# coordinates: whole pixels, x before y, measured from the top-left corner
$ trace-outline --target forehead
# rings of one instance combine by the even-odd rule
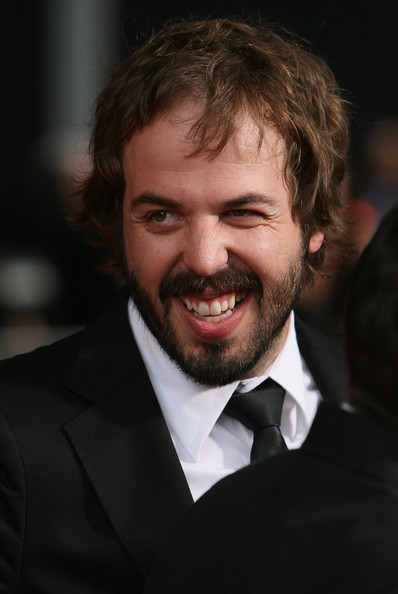
[[[138,166],[145,159],[148,166],[148,159],[153,166],[171,165],[173,161],[187,170],[193,170],[197,167],[198,161],[197,157],[202,161],[236,164],[257,164],[273,162],[278,169],[282,169],[285,155],[285,147],[282,138],[271,126],[265,126],[261,132],[253,119],[246,115],[237,116],[236,128],[220,154],[214,157],[212,145],[198,152],[198,142],[194,135],[195,125],[201,114],[199,105],[187,100],[155,118],[152,123],[143,129],[135,133],[127,143],[124,150],[124,166],[128,163]]]

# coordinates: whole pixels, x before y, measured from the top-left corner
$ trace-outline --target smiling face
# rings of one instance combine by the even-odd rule
[[[196,145],[189,138],[190,129],[198,114],[192,104],[185,103],[154,120],[151,125],[136,133],[126,145],[123,162],[126,185],[124,200],[124,262],[126,277],[134,300],[147,325],[164,349],[180,368],[197,382],[209,385],[223,385],[250,375],[259,375],[275,358],[285,338],[287,317],[302,287],[306,253],[319,249],[324,235],[319,231],[310,238],[309,245],[304,246],[301,231],[291,215],[290,194],[283,177],[283,144],[272,128],[266,129],[265,139],[259,151],[257,129],[249,119],[244,121],[218,157],[210,159],[204,152],[193,155]]]

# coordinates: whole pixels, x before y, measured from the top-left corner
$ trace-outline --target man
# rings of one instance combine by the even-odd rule
[[[0,396],[3,480],[0,493],[5,519],[2,527],[0,581],[9,592],[139,592],[161,545],[179,517],[219,479],[249,463],[254,431],[222,411],[235,391],[248,392],[271,376],[285,394],[280,427],[287,447],[298,447],[306,436],[320,399],[340,399],[345,384],[344,363],[340,340],[313,331],[293,318],[292,307],[302,288],[320,268],[325,248],[342,246],[340,213],[343,201],[340,190],[348,138],[346,109],[330,70],[321,59],[273,31],[226,20],[176,23],[156,34],[121,63],[98,101],[92,144],[93,169],[83,188],[83,209],[78,221],[93,223],[108,251],[107,268],[123,270],[127,288],[100,318],[81,333],[52,346],[1,364]]]
[[[145,590],[149,594],[268,592],[279,594],[295,592],[316,593],[398,593],[398,569],[396,561],[398,546],[398,376],[397,365],[398,343],[398,206],[384,217],[370,244],[365,249],[353,277],[347,304],[347,341],[350,375],[349,405],[342,409],[327,403],[321,404],[309,434],[301,449],[284,453],[246,468],[223,480],[201,499],[182,521],[157,564]]]

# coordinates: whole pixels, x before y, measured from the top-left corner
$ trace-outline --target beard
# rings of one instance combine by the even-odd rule
[[[159,288],[160,307],[140,283],[136,273],[125,266],[125,275],[130,294],[145,323],[165,352],[177,365],[182,372],[197,383],[211,387],[225,385],[244,378],[265,355],[271,351],[287,320],[304,285],[306,252],[302,246],[300,252],[284,273],[264,286],[257,274],[252,271],[232,267],[208,277],[201,277],[189,271],[180,272],[166,277]],[[172,297],[183,294],[188,295],[200,295],[206,288],[210,288],[221,294],[231,292],[241,293],[245,291],[252,292],[257,310],[257,319],[245,344],[240,344],[236,350],[236,339],[230,338],[212,342],[202,342],[198,343],[199,353],[195,351],[178,336],[170,318],[170,309]]]

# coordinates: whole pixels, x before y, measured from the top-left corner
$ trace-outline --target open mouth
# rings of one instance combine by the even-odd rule
[[[244,291],[240,293],[233,293],[209,300],[204,301],[199,298],[181,296],[182,301],[187,309],[189,311],[198,318],[204,321],[212,323],[216,323],[231,316],[242,303],[248,293]]]

